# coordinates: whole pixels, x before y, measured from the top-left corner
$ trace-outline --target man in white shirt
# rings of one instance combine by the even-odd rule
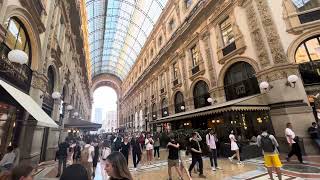
[[[81,163],[86,169],[88,173],[88,176],[89,180],[93,179],[92,178],[93,172],[92,174],[93,165],[94,149],[94,148],[91,144],[92,141],[91,141],[89,137],[86,141],[86,144],[83,149],[81,153]]]
[[[213,130],[212,128],[206,136],[206,144],[207,144],[209,149],[210,149],[211,154],[209,158],[210,158],[210,160],[211,166],[213,171],[216,171],[216,169],[220,169],[222,168],[218,167],[217,160],[217,152],[216,143],[218,140],[215,134],[214,128]],[[214,167],[213,164],[213,159],[214,161]]]
[[[291,156],[296,155],[301,164],[302,163],[303,163],[302,155],[300,146],[299,145],[299,140],[297,136],[295,134],[292,129],[292,125],[291,123],[287,123],[287,128],[285,130],[285,135],[288,143],[291,149],[286,159],[288,161],[290,161]]]
[[[13,162],[14,164],[15,158],[16,156],[12,146],[10,146],[7,148],[7,152],[4,156],[0,162],[0,170],[1,172],[5,170],[10,170],[13,166]]]

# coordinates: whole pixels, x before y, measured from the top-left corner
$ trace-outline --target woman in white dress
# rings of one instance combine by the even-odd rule
[[[241,165],[242,164],[244,164],[240,161],[240,157],[239,148],[236,142],[237,142],[236,137],[235,139],[234,131],[232,130],[229,136],[230,141],[231,145],[231,151],[235,152],[235,154],[233,156],[229,157],[229,159],[232,163],[232,161],[236,156],[238,161],[237,164]]]
[[[152,139],[150,134],[148,134],[146,139],[145,140],[146,149],[147,155],[147,164],[150,164],[151,165],[152,158],[153,156],[152,157],[153,147],[153,143],[154,143],[153,139]]]

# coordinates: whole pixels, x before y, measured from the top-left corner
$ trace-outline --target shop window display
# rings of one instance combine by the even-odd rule
[[[305,86],[311,85],[318,84],[320,83],[320,35],[318,35],[307,39],[303,42],[300,45],[297,49],[295,55],[295,60],[298,65],[299,63],[299,69]]]
[[[255,72],[251,65],[245,62],[238,62],[231,66],[226,73],[224,80],[224,88],[226,96],[227,101],[244,97],[260,93],[260,89],[259,88],[257,79],[255,75]]]

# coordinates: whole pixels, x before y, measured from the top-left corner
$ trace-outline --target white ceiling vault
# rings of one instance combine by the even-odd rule
[[[122,80],[126,77],[132,66],[135,62],[143,46],[154,26],[165,6],[168,0],[87,0],[86,4],[88,19],[90,56],[92,67],[91,71],[92,73],[92,78],[99,74],[108,73],[112,74],[118,77]]]

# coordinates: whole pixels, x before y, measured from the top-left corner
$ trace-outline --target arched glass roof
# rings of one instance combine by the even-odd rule
[[[129,72],[152,29],[159,17],[167,2],[167,0],[87,0],[86,4],[88,19],[90,56],[92,65],[92,77],[93,77],[102,73],[111,73],[123,80]]]

